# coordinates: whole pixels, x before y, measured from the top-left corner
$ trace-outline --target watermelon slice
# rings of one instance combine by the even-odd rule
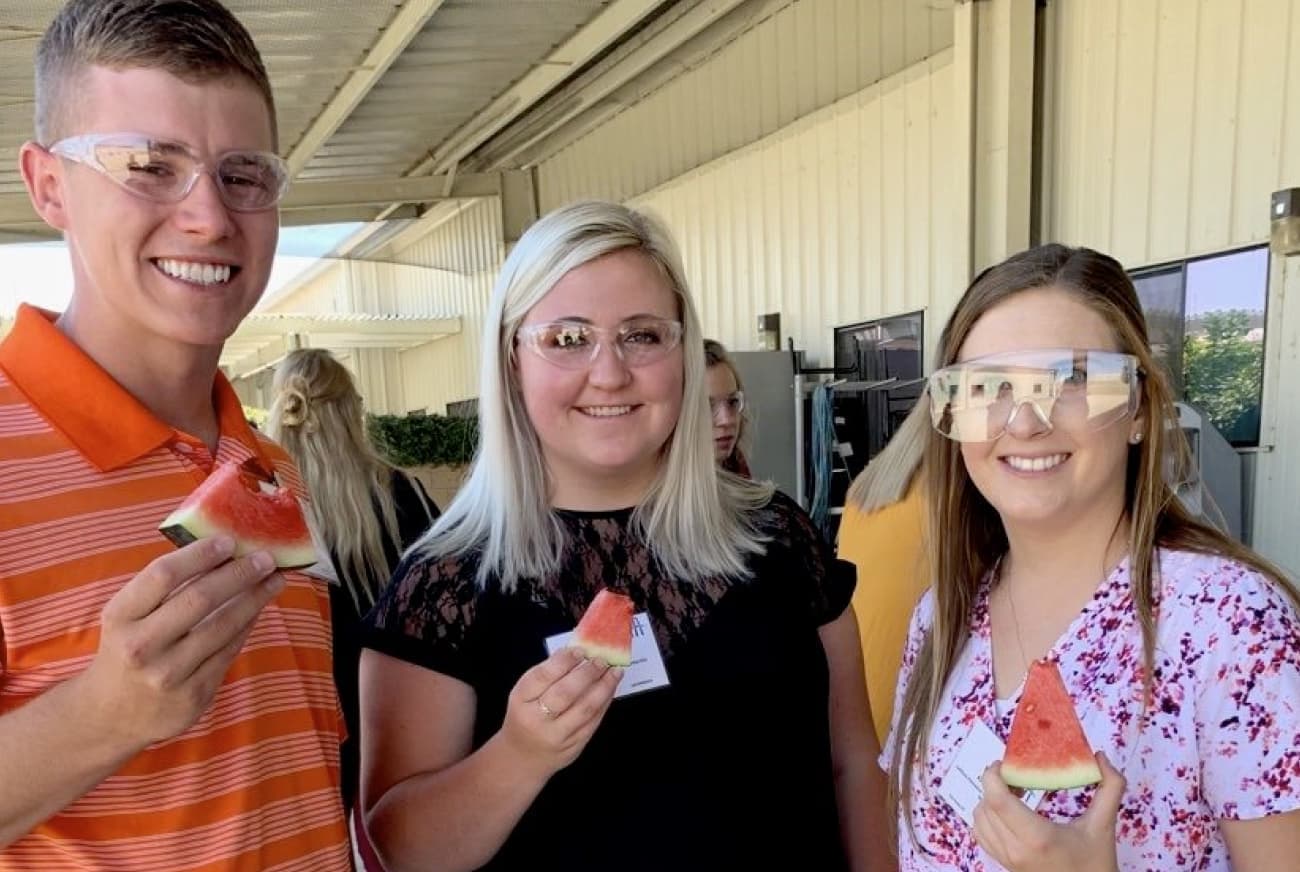
[[[1047,660],[1037,660],[1030,666],[1021,699],[1016,710],[1001,767],[1002,778],[1009,786],[1027,789],[1063,789],[1080,787],[1099,782],[1102,775],[1056,664]]]
[[[258,550],[268,551],[274,558],[279,569],[291,569],[309,566],[317,562],[318,556],[297,499],[288,489],[254,476],[247,466],[225,463],[218,465],[202,484],[185,499],[160,525],[160,532],[179,547],[200,539],[223,534],[231,536],[236,542],[236,557]]]
[[[602,660],[611,666],[629,666],[631,662],[631,648],[634,608],[630,597],[602,589],[591,602],[578,625],[573,638],[573,644],[582,649],[588,658]]]

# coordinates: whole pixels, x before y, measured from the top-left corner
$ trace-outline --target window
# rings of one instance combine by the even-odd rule
[[[1238,448],[1259,444],[1268,270],[1268,248],[1264,246],[1135,271],[1132,277],[1146,315],[1153,353],[1166,366],[1177,397],[1201,408],[1229,442]]]

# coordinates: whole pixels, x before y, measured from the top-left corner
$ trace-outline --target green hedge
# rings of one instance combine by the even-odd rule
[[[471,462],[477,443],[477,420],[472,418],[455,418],[436,415],[369,415],[367,422],[370,436],[377,449],[393,463],[402,466],[437,465],[463,465]]]
[[[269,414],[266,410],[246,405],[243,405],[244,416],[250,425],[260,430],[265,430],[266,425]]]

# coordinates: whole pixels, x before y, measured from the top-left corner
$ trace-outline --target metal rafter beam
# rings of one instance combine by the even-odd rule
[[[285,313],[257,311],[244,320],[231,338],[232,344],[247,341],[257,342],[294,334],[309,336],[318,344],[331,342],[334,338],[360,338],[381,345],[407,345],[424,341],[435,336],[459,333],[463,326],[459,315],[423,317],[368,317],[363,315],[351,316],[339,313],[311,314]]]
[[[340,320],[331,316],[289,315],[272,317],[262,314],[255,314],[244,321],[225,346],[220,363],[231,378],[245,378],[276,365],[295,347],[307,347],[335,349],[406,349],[459,333],[463,327],[459,317],[358,321]]]
[[[417,178],[359,178],[344,180],[294,183],[281,206],[282,213],[303,209],[369,205],[377,206],[395,203],[431,203],[446,199],[458,199],[495,196],[500,193],[500,177],[496,174],[458,174],[452,180],[448,191],[448,176],[428,176]]]
[[[54,232],[42,223],[23,226],[17,226],[0,229],[0,245],[29,243],[45,241],[55,236]]]
[[[448,199],[463,199],[495,196],[501,192],[500,174],[486,174],[459,174],[453,179],[448,193],[448,177],[440,176],[413,178],[361,178],[335,181],[301,182],[295,184],[281,205],[281,221],[285,226],[338,221],[369,221],[377,218],[381,207],[389,207],[393,204],[429,204]],[[56,233],[42,223],[33,211],[25,194],[0,195],[0,233],[29,236],[32,241],[56,237]],[[385,208],[388,217],[417,217],[413,211],[410,215],[393,214],[392,208]]]
[[[258,370],[276,365],[287,356],[294,346],[288,336],[282,336],[267,340],[264,344],[245,354],[231,354],[236,350],[228,347],[222,355],[221,364],[231,376],[236,377]]]
[[[407,0],[383,31],[357,69],[355,69],[296,144],[288,157],[291,172],[294,176],[305,167],[316,153],[332,136],[379,81],[410,42],[446,0]]]
[[[546,108],[539,119],[529,119],[529,124],[506,133],[481,153],[470,168],[476,171],[504,166],[523,168],[535,166],[602,125],[619,112],[635,105],[682,73],[696,68],[724,46],[798,0],[752,0],[741,4],[661,58],[657,58],[643,72],[564,123],[552,124]],[[568,85],[547,102],[557,107],[556,117],[567,117],[565,100],[579,100],[589,82],[579,81]],[[630,56],[620,58],[616,53],[601,64],[610,63],[609,73],[614,74]],[[593,70],[596,82],[605,70]],[[637,50],[647,47],[637,44]]]
[[[672,54],[726,18],[732,23],[709,49],[728,41],[772,12],[768,7],[778,8],[789,4],[790,0],[769,1],[760,7],[749,6],[744,16],[732,16],[732,12],[748,0],[712,0],[699,4],[680,3],[612,52],[596,66],[549,97],[536,113],[489,145],[481,165],[495,167],[513,166],[513,157],[537,144],[578,116],[598,106],[614,92],[661,64]],[[668,78],[680,74],[684,65],[674,55],[673,62],[664,65]]]
[[[440,145],[411,171],[411,175],[449,171],[460,161],[533,106],[558,85],[635,27],[661,5],[662,0],[615,0],[579,31],[485,109],[462,126],[457,133]]]

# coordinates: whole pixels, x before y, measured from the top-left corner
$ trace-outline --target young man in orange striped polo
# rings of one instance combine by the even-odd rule
[[[23,307],[0,355],[0,870],[343,870],[349,868],[346,831],[338,788],[338,710],[332,681],[326,592],[300,573],[276,573],[265,553],[232,560],[232,542],[213,538],[176,550],[159,535],[158,524],[218,463],[256,458],[296,489],[300,482],[287,456],[246,426],[239,401],[217,368],[222,345],[264,292],[271,266],[287,170],[278,156],[273,101],[263,64],[248,33],[217,0],[69,0],[45,35],[37,51],[37,141],[22,147],[20,166],[35,210],[66,237],[76,281],[72,301],[61,315]]]

